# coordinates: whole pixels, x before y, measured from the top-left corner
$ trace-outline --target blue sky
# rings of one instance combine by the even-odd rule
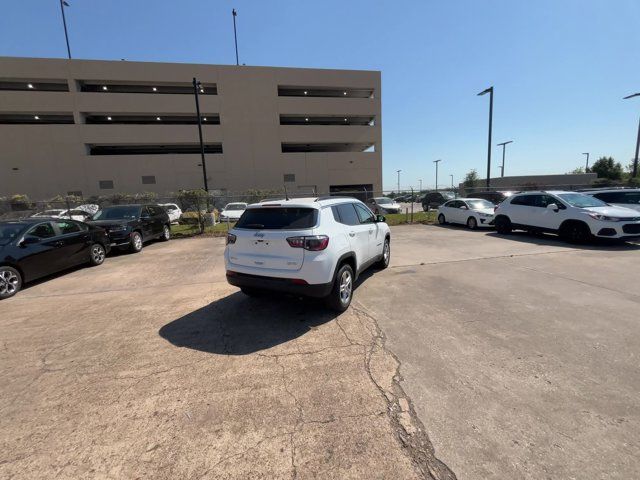
[[[397,169],[402,169],[401,186],[434,185],[434,160],[440,158],[440,183],[449,182],[452,173],[457,183],[473,167],[485,176],[488,97],[477,97],[476,93],[493,84],[495,88],[494,143],[513,139],[507,150],[507,175],[534,173],[564,173],[584,163],[582,152],[591,152],[591,159],[607,154],[627,165],[633,156],[640,108],[640,99],[623,101],[621,97],[640,90],[640,0],[537,0],[395,1],[325,0],[321,1],[205,0],[68,0],[67,17],[74,58],[193,62],[235,64],[231,9],[238,9],[240,61],[249,65],[369,69],[382,70],[384,187],[395,188]],[[66,51],[57,0],[4,1],[0,21],[0,56],[65,57]],[[494,146],[494,165],[498,165],[501,151]]]

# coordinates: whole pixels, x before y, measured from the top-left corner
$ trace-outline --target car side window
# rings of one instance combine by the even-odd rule
[[[78,224],[74,222],[68,221],[56,221],[56,225],[62,235],[80,232],[81,230]]]
[[[371,211],[361,205],[357,204],[353,204],[356,209],[359,219],[361,224],[366,224],[375,223],[375,218]]]
[[[51,223],[47,222],[47,223],[38,224],[30,229],[25,235],[37,237],[43,239],[54,237],[56,234]]]
[[[360,221],[355,209],[352,203],[347,203],[336,206],[340,219],[340,223],[347,225],[359,225]]]
[[[510,203],[513,205],[529,206],[533,206],[534,205],[535,195],[520,195],[522,196],[517,196],[512,199]]]

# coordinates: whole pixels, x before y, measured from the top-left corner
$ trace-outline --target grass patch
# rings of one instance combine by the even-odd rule
[[[172,234],[173,238],[184,238],[202,234],[201,233],[199,225],[195,224],[180,224],[171,226]],[[436,223],[437,211],[426,212],[422,211],[415,211],[413,217],[413,224],[431,224]],[[407,224],[411,223],[411,214],[400,213],[398,214],[391,214],[385,215],[386,221],[389,226]],[[228,228],[226,223],[219,223],[214,226],[209,226],[205,227],[204,235],[208,236],[221,237],[226,235]],[[229,229],[233,227],[235,223],[229,223]]]
[[[436,222],[437,215],[436,211],[425,212],[423,211],[414,211],[413,218],[413,223],[428,224],[432,224]],[[411,223],[411,214],[407,215],[404,213],[400,213],[396,214],[389,214],[385,215],[386,223],[390,226],[405,224]]]

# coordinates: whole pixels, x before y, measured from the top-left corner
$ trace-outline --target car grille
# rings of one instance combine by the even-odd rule
[[[640,234],[640,224],[626,224],[628,225],[624,225],[622,229],[624,233],[629,234]]]

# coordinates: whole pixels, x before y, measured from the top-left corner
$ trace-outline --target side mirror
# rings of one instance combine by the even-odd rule
[[[553,210],[554,212],[558,212],[559,210],[559,208],[557,204],[553,203],[547,205],[547,209]]]
[[[26,236],[19,242],[19,246],[25,246],[40,243],[40,238],[33,236]]]
[[[386,218],[382,215],[377,215],[376,218],[376,222],[378,223],[382,223],[386,222]]]

